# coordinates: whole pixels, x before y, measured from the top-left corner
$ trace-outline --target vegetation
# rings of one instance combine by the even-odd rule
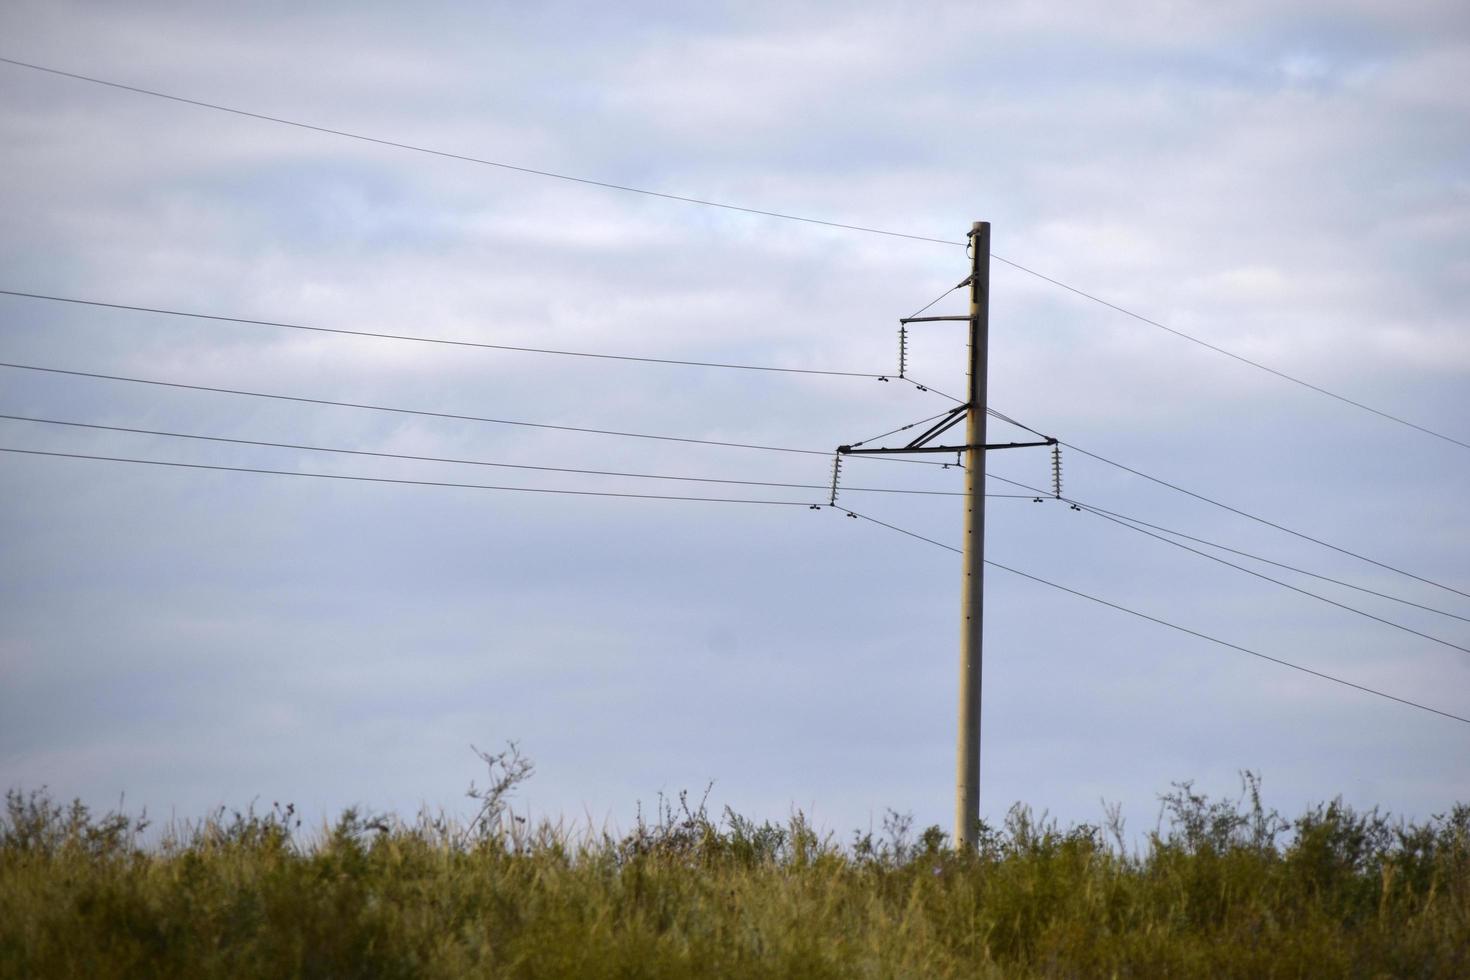
[[[59,807],[44,793],[9,793],[0,828],[0,975],[15,977],[476,977],[917,977],[1272,976],[1470,977],[1470,805],[1418,825],[1328,802],[1289,822],[1262,807],[1257,781],[1248,774],[1241,800],[1209,800],[1184,783],[1165,796],[1160,826],[1137,852],[1126,848],[1121,818],[1064,829],[1017,806],[1001,828],[984,828],[978,854],[953,854],[938,827],[914,836],[909,819],[890,813],[882,831],[842,842],[816,832],[799,813],[785,824],[755,823],[729,811],[717,818],[682,794],[620,837],[525,822],[506,807],[507,796],[531,768],[513,749],[484,758],[493,778],[473,794],[481,810],[467,826],[422,813],[413,823],[350,811],[308,840],[290,806],[214,816],[146,839],[146,821],[115,813],[97,818],[79,803]]]

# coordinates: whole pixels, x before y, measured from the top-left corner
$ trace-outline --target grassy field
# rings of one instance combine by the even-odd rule
[[[331,827],[304,835],[290,807],[225,814],[151,834],[139,819],[55,804],[43,793],[10,793],[0,832],[0,971],[6,977],[1178,977],[1470,977],[1470,805],[1417,825],[1330,802],[1288,821],[1261,806],[1253,779],[1240,800],[1208,800],[1181,784],[1163,798],[1165,819],[1140,850],[1124,848],[1122,826],[1060,828],[1015,807],[1002,828],[984,828],[978,854],[953,854],[937,827],[914,835],[907,819],[891,813],[881,833],[822,838],[799,815],[778,825],[709,814],[699,803],[664,801],[626,836],[586,833],[524,822],[505,808],[516,757],[499,755],[500,779],[476,794],[484,809],[465,826],[423,814],[411,822],[347,812]]]

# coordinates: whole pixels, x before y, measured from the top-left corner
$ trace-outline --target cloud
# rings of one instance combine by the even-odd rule
[[[170,5],[10,4],[3,16],[12,55],[248,109],[515,164],[746,206],[954,240],[978,217],[994,221],[996,253],[1248,357],[1450,433],[1465,413],[1466,154],[1462,15],[1455,6],[1135,4],[1101,17],[1070,5],[942,6],[919,18],[874,6],[844,12],[774,5],[647,12],[441,8],[434,17],[386,6],[180,12]],[[490,493],[11,457],[0,459],[0,778],[185,811],[277,793],[309,806],[453,804],[473,770],[464,745],[518,736],[541,767],[528,800],[551,812],[629,815],[636,799],[716,778],[718,799],[768,817],[808,804],[841,833],[888,805],[945,823],[951,782],[956,556],[833,511]],[[280,321],[553,348],[886,373],[896,369],[896,322],[967,274],[963,250],[597,189],[190,108],[7,68],[0,115],[5,287]],[[1172,778],[1230,791],[1240,767],[1264,769],[1269,795],[1349,798],[1422,815],[1465,795],[1470,782],[1453,724],[1275,667],[994,571],[988,580],[985,800],[991,817],[1019,797],[1068,818],[1095,819],[1097,796],[1123,800],[1136,824]],[[1453,446],[1370,417],[996,263],[993,275],[991,404],[1046,432],[1278,522],[1462,589],[1464,461]],[[825,450],[942,411],[946,401],[892,381],[695,370],[398,343],[0,299],[0,351],[11,361],[471,415]],[[1195,629],[1454,711],[1461,660],[1050,503],[989,503],[991,557]],[[245,438],[526,464],[827,485],[830,458],[566,433],[7,372],[0,411]],[[702,485],[378,460],[6,423],[0,445],[279,469],[527,486],[826,500],[824,490]],[[1067,492],[1188,532],[1463,613],[1461,598],[1204,506],[1067,450]],[[957,500],[845,492],[843,503],[945,543],[958,540]],[[964,390],[961,325],[932,323],[910,335],[913,375],[949,392]],[[956,470],[853,460],[845,485],[955,490]],[[1045,451],[995,453],[991,471],[1045,486]],[[1387,605],[1388,614],[1462,640],[1454,621]],[[962,291],[933,311],[962,311]]]

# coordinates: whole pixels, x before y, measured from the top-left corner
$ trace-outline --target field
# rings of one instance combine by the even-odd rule
[[[1113,976],[1334,977],[1470,977],[1470,805],[1417,825],[1327,802],[1289,821],[1264,808],[1249,775],[1241,799],[1209,800],[1182,783],[1163,797],[1164,818],[1139,849],[1127,848],[1122,825],[1059,827],[1017,806],[1000,828],[984,828],[978,854],[954,854],[937,827],[915,834],[905,816],[890,813],[881,833],[820,837],[800,814],[778,824],[710,813],[695,799],[663,800],[627,834],[615,835],[526,822],[506,808],[507,793],[530,769],[505,754],[485,757],[501,778],[475,794],[483,809],[467,824],[423,814],[410,821],[345,812],[333,826],[306,833],[288,805],[262,812],[226,813],[152,832],[141,819],[55,804],[46,794],[10,792],[0,832],[0,973],[8,977],[1078,977]]]

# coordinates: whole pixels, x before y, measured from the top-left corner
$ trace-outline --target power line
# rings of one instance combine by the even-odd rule
[[[45,73],[175,102],[378,145],[520,173],[684,203],[844,230],[946,245],[963,245],[956,241],[825,220],[785,213],[753,208],[533,168],[346,131],[184,97],[8,58],[0,57],[0,62]]]
[[[1340,394],[1221,347],[1128,309],[1061,281],[996,255],[995,259],[1013,268],[1134,319],[1210,350],[1346,404],[1469,450],[1470,443],[1437,431]]]
[[[1023,424],[1007,415],[987,406],[986,411],[989,416],[1017,427],[1045,439],[1051,437],[1044,433]]]
[[[0,63],[156,98],[367,143],[531,175],[700,206],[875,235],[959,247],[966,242],[833,221],[709,200],[533,168],[336,129],[185,97],[0,56]],[[1139,321],[1333,399],[1469,450],[1469,443],[1311,383],[1178,330],[993,252],[992,257],[1012,268]]]
[[[0,367],[79,377],[277,400],[299,403],[358,409],[426,417],[602,435],[734,448],[823,456],[829,456],[830,452],[824,451],[673,436],[493,418],[288,395],[105,374],[7,362],[0,362]],[[936,466],[946,465],[927,461],[898,460],[896,461]]]
[[[1080,591],[986,558],[986,564],[1010,573],[1116,610],[1258,658],[1366,693],[1470,725],[1470,717],[1461,716],[1297,664],[1259,652]],[[960,549],[849,509],[835,508],[867,521],[952,552],[961,553]]]
[[[969,284],[968,278],[958,284],[945,290],[928,303],[910,315],[910,318],[915,318],[920,316],[953,292]]]
[[[1310,591],[1176,541],[1154,532],[1128,523],[1120,519],[1079,504],[1080,509],[1102,519],[1242,572],[1275,584],[1320,601],[1464,653],[1470,653],[1470,648],[1465,647]]]
[[[0,447],[0,451],[29,455],[218,471],[404,485],[583,496],[607,497],[783,506],[818,507],[805,501],[791,501],[670,495],[505,486],[318,473],[261,468],[178,462],[24,449],[11,447]]]
[[[500,462],[462,458],[429,456],[353,449],[219,436],[54,419],[0,413],[0,419],[86,429],[230,444],[403,460],[598,476],[780,488],[826,490],[827,485],[751,480],[724,479]],[[940,496],[964,496],[963,492],[919,489],[844,486],[843,491]],[[1023,495],[986,494],[990,497],[1018,498]]]
[[[1057,499],[1078,509],[1111,519],[1131,528],[1135,524],[1221,550],[1371,595],[1451,618],[1470,622],[1470,618],[1388,594],[1380,592],[1251,553],[1154,524],[1069,497],[1063,496]],[[1344,605],[1269,577],[1159,536],[1150,534],[1150,536],[1227,565],[1330,603],[1378,620],[1378,618],[1354,607]],[[1052,499],[1048,492],[1025,483],[986,472],[987,477],[1017,487],[1033,491],[1037,499]],[[1413,630],[1407,630],[1461,650],[1465,648]],[[1379,620],[1402,629],[1409,629],[1387,620]]]
[[[1233,554],[1294,572],[1369,595],[1403,604],[1417,609],[1470,623],[1469,617],[1409,600],[1315,572],[1173,529],[1145,521],[1139,518],[1069,498],[1062,498],[1070,503],[1077,503],[1081,508],[1188,540]]]
[[[878,379],[884,375],[858,372],[690,360],[643,356],[550,349],[329,327],[193,312],[27,292],[0,288],[1,295],[55,302],[237,324],[265,326],[322,333],[461,347],[599,359],[750,371]]]
[[[959,398],[926,384],[922,383],[910,376],[907,376],[901,379],[909,383],[922,392],[931,392],[949,400],[957,404],[964,404],[964,399]]]
[[[1264,525],[1318,545],[1432,586],[1469,598],[1470,594],[1454,588],[1349,550],[1234,507],[1086,450],[1062,440],[1063,446],[1134,475]]]
[[[899,427],[851,444],[855,448],[899,432],[905,431],[926,423],[931,422],[950,414],[946,411]]]

